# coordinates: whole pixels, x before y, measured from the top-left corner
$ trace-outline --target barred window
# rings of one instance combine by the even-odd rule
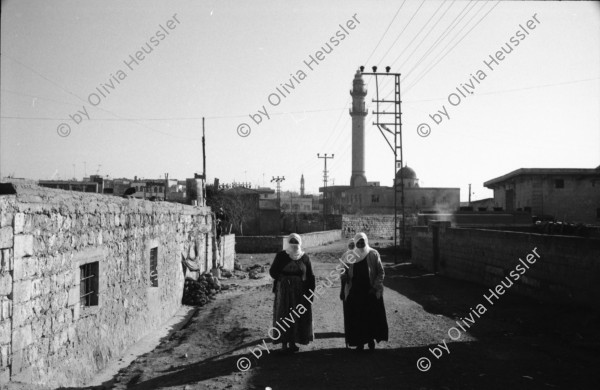
[[[98,304],[99,269],[99,262],[93,262],[80,266],[80,302],[81,306],[97,306]]]
[[[158,272],[157,268],[158,260],[158,249],[159,248],[155,247],[150,249],[150,278],[151,286],[154,287],[158,287]]]

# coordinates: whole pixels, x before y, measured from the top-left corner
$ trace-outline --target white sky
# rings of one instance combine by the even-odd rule
[[[305,176],[307,192],[315,192],[322,183],[323,160],[316,153],[336,154],[328,163],[329,175],[336,185],[349,183],[351,173],[349,91],[354,74],[359,65],[392,66],[392,70],[403,74],[402,99],[405,162],[416,171],[423,187],[461,187],[461,200],[466,201],[468,184],[473,183],[473,199],[493,196],[483,182],[522,167],[568,167],[591,168],[600,165],[600,6],[594,2],[542,2],[380,1],[153,1],[103,2],[7,0],[2,2],[1,47],[0,177],[10,175],[35,179],[69,178],[97,172],[114,177],[165,177],[184,179],[202,170],[201,117],[206,117],[207,169],[209,181],[218,176],[223,183],[235,180],[269,185],[271,176],[286,176],[281,190],[299,190],[301,173]],[[392,185],[393,154],[368,115],[366,179]],[[501,48],[535,14],[540,23],[492,72],[482,62]],[[333,36],[354,14],[361,23],[311,71],[303,63]],[[122,61],[137,52],[175,14],[180,23],[131,71]],[[480,69],[488,75],[457,107],[450,106],[446,97]],[[307,75],[276,108],[266,98],[300,69]],[[95,108],[87,101],[88,96],[122,69],[127,75]],[[247,116],[265,105],[271,118],[257,125]],[[442,109],[444,104],[451,118],[436,126],[428,116]],[[468,12],[440,44],[433,44],[462,11]],[[76,125],[69,117],[84,106],[91,117]],[[423,121],[431,125],[432,133],[423,139],[415,130]],[[249,137],[240,137],[235,130],[243,121],[253,128]],[[69,137],[58,136],[56,127],[63,122],[72,126]],[[374,97],[374,80],[370,80],[368,102]],[[447,55],[422,77],[438,56]]]

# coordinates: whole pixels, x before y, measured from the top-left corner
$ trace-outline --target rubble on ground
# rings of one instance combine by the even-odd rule
[[[216,294],[222,289],[219,280],[208,273],[198,276],[198,280],[188,277],[185,279],[184,286],[184,290],[182,302],[183,304],[193,306],[203,306],[211,300],[216,298]]]

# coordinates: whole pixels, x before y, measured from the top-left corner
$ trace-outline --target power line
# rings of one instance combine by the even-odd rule
[[[419,80],[431,69],[436,66],[438,62],[442,60],[449,52],[445,52],[448,47],[454,43],[457,38],[460,40],[457,43],[461,41],[465,37],[468,35],[468,31],[462,38],[459,38],[463,30],[469,26],[469,25],[485,7],[486,3],[481,3],[482,5],[464,24],[460,29],[446,44],[439,52],[434,58],[425,68],[419,75]],[[468,12],[465,13],[451,30],[458,26],[462,21],[475,7],[477,3],[473,2],[473,6],[466,11]]]
[[[474,7],[475,3],[467,3],[463,9],[459,13],[450,23],[442,33],[438,37],[436,40],[424,54],[416,63],[409,71],[404,74],[404,77],[408,77],[436,48],[448,37],[450,33],[470,11],[470,8],[463,16],[463,12],[468,9],[466,8]],[[455,21],[460,18],[458,22]]]
[[[428,20],[419,31],[413,38],[406,47],[394,60],[394,61],[389,65],[393,67],[415,40],[427,26],[429,23],[440,10],[443,6],[446,0],[444,0],[431,16]],[[403,67],[419,48],[423,42],[429,35],[439,23],[443,17],[448,11],[452,6],[455,0],[449,6],[442,15],[429,30],[423,38],[415,47],[411,53],[407,56],[403,62],[399,67],[401,70]],[[388,86],[390,82],[388,78],[382,83],[381,88],[382,90]],[[390,91],[383,99],[387,99],[394,91]]]
[[[412,44],[415,40],[429,24],[433,19],[434,17],[440,10],[446,2],[448,0],[444,0],[438,7],[435,11],[412,39],[406,47],[405,50],[407,50]],[[404,51],[402,51],[396,58],[392,63],[390,66],[393,66],[404,53]],[[432,31],[435,26],[433,26],[429,31],[425,37]],[[407,59],[415,52],[413,50]],[[417,44],[416,49],[418,49],[418,45]]]
[[[383,60],[394,46],[395,44],[402,35],[406,29],[410,24],[418,12],[424,4],[426,0],[423,0],[417,9],[408,22],[397,37],[396,38],[392,44],[388,49],[379,62],[381,64]]]
[[[459,41],[450,48],[436,63],[432,66],[417,80],[407,88],[406,93],[415,85],[428,73],[443,59],[464,39],[468,34],[484,20],[491,11],[495,9],[495,7],[499,5],[501,1],[497,1],[488,12],[484,15],[468,30],[466,34],[461,37]],[[478,11],[474,16],[477,15]],[[482,7],[480,10],[484,8]]]
[[[179,117],[157,118],[129,118],[120,117],[116,118],[94,118],[86,119],[86,121],[113,121],[124,122],[147,121],[168,121],[191,120],[201,120],[202,117]],[[293,112],[273,113],[268,115],[284,115],[292,113],[322,112],[331,111],[345,110],[345,108],[336,108],[334,109],[310,110],[295,111]],[[38,117],[28,117],[6,116],[1,116],[1,118],[21,119],[28,120],[26,119],[37,120],[67,120],[64,118]],[[246,117],[247,115],[239,115],[216,117],[203,117],[208,119],[216,119],[231,118]]]
[[[403,6],[406,2],[406,0],[404,0],[396,12],[396,13],[388,25],[385,31],[381,37],[379,41],[367,59],[364,63],[366,64],[371,58],[374,53],[381,43],[383,39],[392,25]]]

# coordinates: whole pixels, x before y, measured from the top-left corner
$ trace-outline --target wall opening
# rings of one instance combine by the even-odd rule
[[[80,302],[81,306],[98,306],[99,267],[99,262],[92,262],[80,266]]]
[[[152,287],[158,287],[158,272],[157,268],[158,264],[158,247],[154,247],[150,249],[150,283]]]

